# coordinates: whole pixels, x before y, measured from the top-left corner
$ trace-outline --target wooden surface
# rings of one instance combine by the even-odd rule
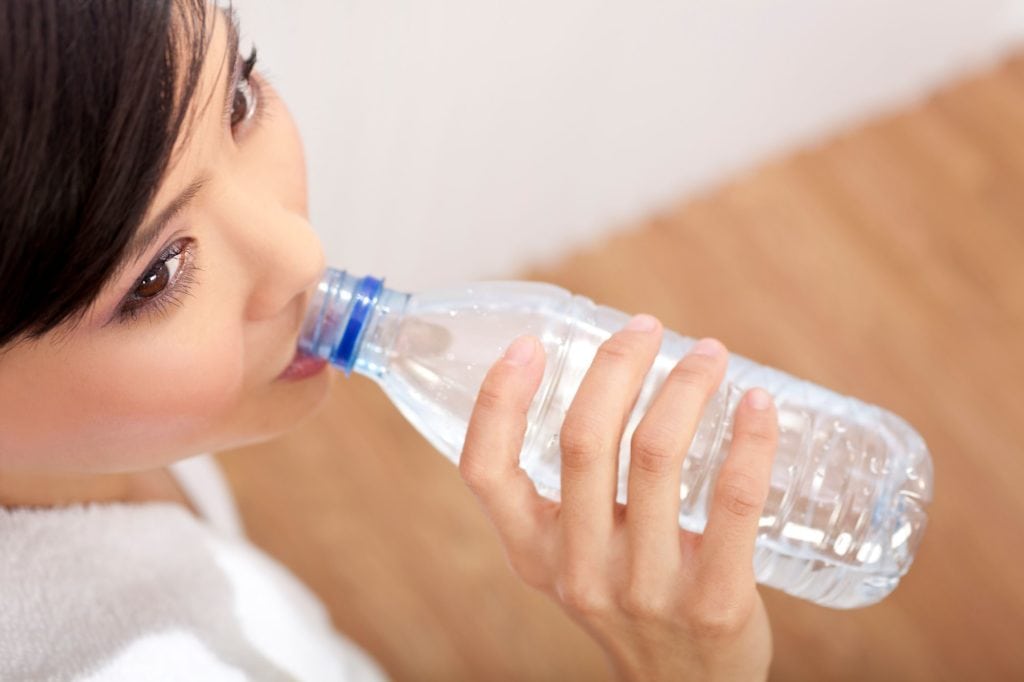
[[[550,269],[510,274],[514,278],[546,280],[628,312],[649,312],[683,334],[717,336],[737,353],[885,407],[908,419],[930,444],[935,468],[935,500],[917,561],[894,594],[877,606],[853,611],[832,611],[762,588],[775,632],[774,680],[1024,680],[1024,172],[1024,60],[1012,60],[992,72],[939,93],[927,102],[756,170],[709,194],[675,207]],[[221,454],[253,540],[284,562],[323,598],[338,628],[366,647],[399,680],[609,680],[602,654],[555,605],[521,585],[507,567],[495,536],[453,467],[429,446],[368,379],[340,377],[324,410],[281,440]]]

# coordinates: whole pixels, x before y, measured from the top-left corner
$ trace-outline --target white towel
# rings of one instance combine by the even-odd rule
[[[57,508],[0,510],[0,680],[124,680],[134,682],[154,680],[382,680],[388,678],[366,653],[332,629],[328,614],[318,599],[285,568],[245,539],[230,493],[211,457],[204,455],[175,465],[172,469],[204,520],[198,519],[180,505],[168,503],[74,505]]]

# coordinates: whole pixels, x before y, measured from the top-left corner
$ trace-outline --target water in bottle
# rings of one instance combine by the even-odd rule
[[[774,395],[779,417],[779,442],[755,549],[755,575],[758,582],[826,606],[845,609],[873,604],[891,592],[909,568],[926,525],[926,507],[932,496],[932,462],[921,436],[902,419],[887,411],[731,354],[725,378],[705,410],[682,466],[679,524],[695,534],[703,532],[716,473],[729,449],[734,411],[744,391],[758,385]],[[559,433],[567,411],[600,345],[628,322],[630,316],[548,283],[517,281],[485,281],[409,294],[385,288],[382,280],[328,268],[310,304],[300,338],[300,350],[326,359],[349,375],[353,371],[373,379],[403,414],[447,459],[459,461],[470,417],[484,376],[514,338],[528,333],[540,339],[546,354],[545,374],[531,405],[520,463],[543,496],[559,500],[560,455]],[[625,504],[631,435],[666,376],[696,340],[665,329],[659,353],[647,375],[620,442],[618,500]]]

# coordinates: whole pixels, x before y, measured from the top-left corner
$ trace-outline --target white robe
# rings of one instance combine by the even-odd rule
[[[326,609],[306,587],[282,565],[250,543],[244,535],[231,493],[213,457],[201,455],[173,464],[171,469],[203,519],[173,503],[97,504],[35,509],[0,509],[0,680],[151,681],[319,680],[374,681],[387,679],[380,668],[362,649],[333,630]]]

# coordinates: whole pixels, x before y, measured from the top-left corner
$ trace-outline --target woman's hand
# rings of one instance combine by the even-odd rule
[[[544,373],[544,349],[534,337],[520,337],[490,370],[481,387],[470,422],[459,470],[498,530],[511,566],[527,584],[551,596],[600,643],[621,677],[631,680],[764,680],[771,657],[771,632],[764,607],[754,583],[753,554],[758,523],[768,492],[771,465],[777,443],[777,415],[769,393],[757,388],[746,393],[737,409],[731,447],[716,482],[704,535],[682,531],[678,525],[682,463],[707,402],[724,378],[727,350],[715,339],[702,340],[672,370],[632,435],[627,505],[615,503],[619,443],[645,377],[658,352],[662,335],[661,323],[651,316],[636,316],[651,328],[627,326],[602,344],[571,405],[561,431],[561,504],[542,498],[518,463],[527,424],[527,411]],[[527,351],[516,360],[515,350]]]

